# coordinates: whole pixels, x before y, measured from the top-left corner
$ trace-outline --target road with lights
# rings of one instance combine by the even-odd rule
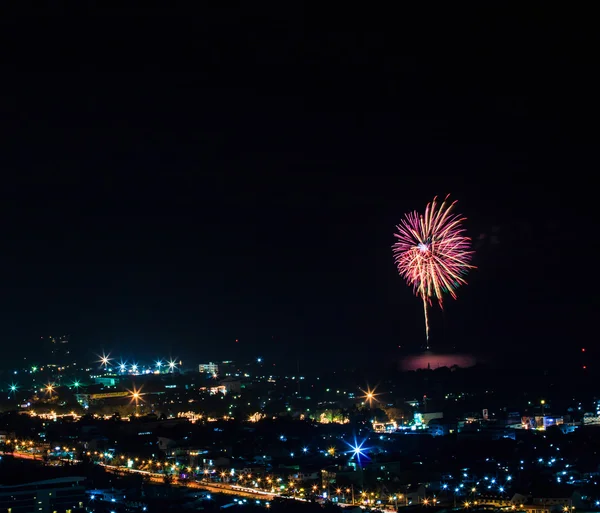
[[[181,481],[176,479],[172,482],[174,486],[183,486],[192,489],[204,490],[213,493],[217,493],[264,501],[270,501],[276,498],[283,498],[283,495],[231,484],[221,483],[207,483],[195,481]],[[112,465],[100,464],[108,472],[120,475],[128,474],[140,474],[147,477],[149,481],[155,484],[164,484],[164,474],[154,473],[142,470],[132,469]],[[36,460],[42,460],[41,455],[24,452],[17,451],[10,453],[4,453],[5,455],[23,459]],[[306,499],[295,497],[286,496],[284,498],[305,501]],[[352,504],[347,504],[339,503],[338,505],[344,507],[352,506]]]
[[[263,500],[269,501],[280,495],[261,491],[254,490],[250,488],[220,483],[205,483],[194,481],[183,482],[176,479],[173,484],[177,486],[184,486],[189,488],[205,490],[214,493],[220,493],[239,496],[247,498]],[[135,474],[140,474],[146,476],[151,482],[159,484],[164,483],[164,475],[136,469],[128,469],[116,466],[101,464],[109,472],[120,474],[130,473]]]

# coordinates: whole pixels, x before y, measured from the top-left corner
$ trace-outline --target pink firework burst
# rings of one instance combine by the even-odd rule
[[[416,295],[422,299],[424,308],[427,345],[429,346],[429,330],[428,309],[434,297],[442,308],[445,293],[456,299],[456,290],[462,285],[466,284],[465,276],[470,269],[475,268],[470,263],[473,253],[470,239],[464,235],[465,230],[462,224],[465,218],[452,212],[457,201],[447,205],[448,197],[439,206],[436,198],[426,206],[424,215],[414,212],[408,213],[398,226],[395,235],[397,241],[393,246],[394,257],[399,273],[413,288]]]

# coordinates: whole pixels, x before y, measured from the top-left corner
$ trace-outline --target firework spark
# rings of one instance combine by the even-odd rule
[[[436,299],[442,310],[444,294],[449,294],[454,300],[459,286],[466,284],[465,277],[469,269],[475,268],[470,263],[473,254],[469,238],[464,235],[465,231],[461,223],[466,219],[452,212],[457,201],[447,204],[448,196],[441,204],[437,205],[437,198],[427,205],[424,215],[414,212],[408,213],[397,227],[397,231],[394,235],[398,240],[393,246],[394,258],[400,275],[413,287],[415,294],[422,299],[424,311],[427,346],[429,349],[429,330],[428,307],[432,305],[432,300]]]

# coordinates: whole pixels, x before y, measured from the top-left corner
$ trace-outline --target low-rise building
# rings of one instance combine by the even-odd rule
[[[27,513],[31,512],[46,513],[64,513],[68,511],[75,513],[85,511],[85,488],[83,484],[85,477],[65,477],[17,485],[0,486],[0,511],[8,511],[12,513]]]

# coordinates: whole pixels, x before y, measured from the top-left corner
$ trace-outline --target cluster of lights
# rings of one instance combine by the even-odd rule
[[[149,367],[142,369],[136,362],[129,364],[122,360],[117,364],[118,372],[123,373],[138,374],[142,373],[146,374],[155,373],[160,373],[162,368],[166,368],[170,372],[174,372],[179,364],[176,360],[171,360],[165,361],[158,359],[160,360],[155,361],[153,367]],[[100,363],[100,367],[110,371],[109,367],[110,363],[113,359],[110,357],[110,353],[108,354],[103,353],[99,358],[98,363]]]

